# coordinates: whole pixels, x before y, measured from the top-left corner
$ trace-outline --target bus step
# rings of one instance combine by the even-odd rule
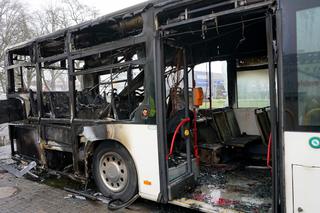
[[[169,195],[169,200],[172,200],[178,198],[182,194],[185,192],[194,188],[196,183],[195,180],[194,174],[192,173],[180,177],[171,183],[170,183],[168,187]]]

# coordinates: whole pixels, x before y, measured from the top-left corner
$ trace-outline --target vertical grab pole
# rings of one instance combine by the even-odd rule
[[[274,213],[279,212],[278,208],[279,204],[278,173],[277,141],[277,105],[276,100],[277,96],[276,89],[276,81],[275,62],[273,44],[273,15],[269,13],[266,18],[266,25],[268,57],[269,78],[270,90],[270,94],[271,116],[271,126],[272,148],[272,191],[273,199],[272,208]]]
[[[209,104],[211,110],[212,108],[212,64],[211,66],[212,61],[210,59],[209,64]]]
[[[184,82],[184,90],[185,108],[185,118],[189,118],[189,88],[188,83],[189,85],[188,78],[188,70],[187,53],[185,48],[183,49],[184,65],[184,76],[183,74]],[[190,134],[186,136],[186,145],[187,163],[187,170],[189,174],[192,172],[192,168],[191,153],[190,138]],[[191,124],[187,124],[187,128],[189,129],[190,125]]]

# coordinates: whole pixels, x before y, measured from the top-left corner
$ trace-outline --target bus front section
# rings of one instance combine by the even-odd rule
[[[282,194],[284,203],[282,208],[289,212],[319,212],[317,196],[320,189],[317,183],[320,176],[320,166],[319,149],[320,135],[319,131],[320,121],[320,98],[319,94],[320,84],[319,80],[320,72],[320,44],[319,40],[320,32],[318,27],[320,20],[320,2],[315,0],[302,1],[292,1],[280,0],[282,33],[281,38],[281,48],[282,55],[280,59],[281,69],[281,80],[282,84],[280,92],[282,96],[280,100],[281,110],[281,118],[280,123],[283,131],[281,136],[283,142],[281,145],[284,151],[281,156],[283,161],[281,169],[283,178],[282,187],[278,190],[284,190]]]

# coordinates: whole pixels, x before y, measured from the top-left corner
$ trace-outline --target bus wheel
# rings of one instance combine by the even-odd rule
[[[137,192],[137,174],[135,166],[133,160],[130,155],[128,151],[121,145],[117,143],[109,142],[104,142],[98,146],[94,153],[93,162],[93,176],[96,184],[101,193],[107,197],[114,199],[118,199],[125,202],[132,198]]]

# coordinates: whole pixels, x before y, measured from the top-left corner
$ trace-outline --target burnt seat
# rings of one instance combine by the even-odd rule
[[[201,109],[199,112],[200,118],[197,118],[198,139],[198,143],[200,159],[201,162],[206,164],[207,165],[214,165],[220,163],[220,162],[222,158],[221,154],[224,147],[221,140],[220,135],[213,119],[211,115],[212,111],[211,110]]]
[[[262,136],[262,140],[265,145],[269,144],[268,143],[269,138],[271,131],[270,113],[270,108],[268,107],[264,108],[260,108],[255,110],[256,120],[257,120],[258,126]]]
[[[244,133],[241,133],[237,120],[234,113],[233,109],[229,108],[225,108],[218,112],[213,112],[212,115],[216,124],[219,133],[222,140],[222,143],[226,146],[241,148],[245,148],[248,144],[261,140],[261,137],[257,135],[248,135]]]
[[[200,111],[199,109],[199,114],[201,117],[197,119],[198,139],[199,146],[203,146],[201,145],[207,146],[207,144],[220,144],[221,142],[221,138],[217,128],[214,120],[212,116],[212,110],[205,109],[201,109]]]

